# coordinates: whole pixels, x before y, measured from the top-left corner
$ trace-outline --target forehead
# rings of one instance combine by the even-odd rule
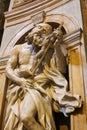
[[[40,24],[38,26],[37,24],[33,30],[43,30],[41,29],[47,30],[46,25]]]
[[[47,26],[43,24],[39,24],[35,27],[40,28],[45,28]]]
[[[49,25],[45,23],[40,23],[42,24],[38,24],[33,28],[32,32],[34,33],[41,32],[39,33],[50,34],[52,31],[52,27]]]

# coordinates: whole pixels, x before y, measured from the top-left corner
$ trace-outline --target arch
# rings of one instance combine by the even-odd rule
[[[19,39],[21,39],[22,36],[26,33],[33,28],[33,23],[29,23],[29,24],[23,27],[18,31],[16,33],[11,39],[10,41],[6,46],[2,53],[2,56],[6,56],[9,55],[9,50],[10,50],[18,43]]]
[[[76,19],[72,17],[68,15],[68,16],[65,14],[51,14],[47,16],[45,20],[45,22],[55,22],[61,24],[63,23],[63,27],[65,28],[67,34],[72,32],[80,28],[79,27],[79,26],[76,20],[74,20]]]
[[[64,23],[63,24],[63,26],[66,31],[67,35],[68,34],[80,28],[77,22],[73,17],[69,16],[68,16],[65,14],[49,14],[51,15],[47,15],[44,21],[45,22],[54,22],[60,24]],[[33,23],[29,23],[29,24],[25,26],[22,28],[20,28],[22,29],[18,31],[13,37],[5,48],[2,55],[5,56],[7,56],[9,54],[9,50],[11,50],[12,49],[14,45],[16,45],[19,39],[21,39],[22,36],[34,27]]]

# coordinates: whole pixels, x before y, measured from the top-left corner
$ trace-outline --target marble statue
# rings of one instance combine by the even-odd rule
[[[58,112],[63,112],[65,116],[72,112],[77,108],[81,108],[81,103],[80,96],[78,95],[73,95],[69,92],[68,91],[68,84],[66,79],[63,74],[66,73],[66,64],[64,55],[62,51],[61,46],[63,39],[63,34],[61,28],[61,24],[57,29],[53,30],[51,26],[52,25],[50,25],[46,23],[40,23],[35,26],[28,34],[25,39],[24,43],[19,45],[15,45],[13,49],[7,64],[6,69],[6,73],[7,77],[11,80],[11,83],[8,88],[7,93],[6,100],[7,98],[7,109],[6,114],[5,125],[4,130],[56,130],[55,123],[53,115],[53,111]]]

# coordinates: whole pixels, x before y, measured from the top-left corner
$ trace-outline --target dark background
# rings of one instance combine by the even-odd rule
[[[1,42],[4,28],[4,20],[5,20],[4,16],[4,12],[8,11],[9,3],[10,5],[10,0],[0,0],[0,44],[1,46]]]

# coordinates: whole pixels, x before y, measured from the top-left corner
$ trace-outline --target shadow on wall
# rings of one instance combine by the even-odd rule
[[[55,117],[56,129],[59,130],[70,130],[70,117],[66,117],[61,113],[55,113]]]
[[[4,29],[4,23],[5,19],[4,16],[4,12],[8,11],[9,6],[10,2],[10,0],[0,0],[0,45],[1,47],[1,43]]]

